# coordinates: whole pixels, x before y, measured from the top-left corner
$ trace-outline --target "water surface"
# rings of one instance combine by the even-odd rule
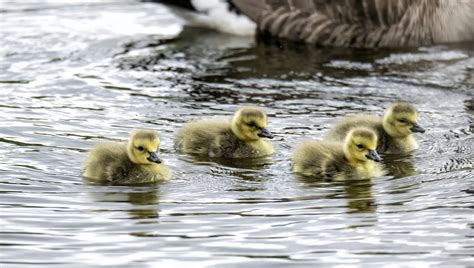
[[[348,264],[378,267],[387,263],[415,267],[473,265],[473,230],[474,50],[472,44],[465,44],[394,50],[325,49],[232,36],[186,26],[163,6],[126,0],[82,1],[3,1],[1,6],[0,117],[0,216],[0,261],[3,267],[34,265],[71,267],[87,265],[178,267],[289,267]],[[408,100],[418,106],[421,124],[428,131],[418,136],[420,150],[406,155],[384,155],[387,176],[370,180],[337,182],[302,178],[291,174],[290,156],[295,144],[306,138],[321,138],[339,116],[360,112],[382,114],[389,103],[399,99]],[[275,156],[257,162],[211,161],[179,154],[173,150],[173,135],[184,122],[197,117],[229,117],[241,105],[262,106],[269,115],[269,126],[274,134]],[[81,177],[80,166],[87,150],[100,141],[125,139],[133,128],[154,128],[160,133],[162,141],[161,156],[175,172],[171,181],[155,185],[133,186],[102,186],[87,184]]]

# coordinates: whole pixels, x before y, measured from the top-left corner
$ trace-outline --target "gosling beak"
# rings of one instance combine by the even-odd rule
[[[146,159],[151,162],[158,163],[158,164],[162,162],[162,161],[155,152],[151,152],[148,158]]]
[[[409,129],[414,133],[416,132],[423,133],[425,132],[425,129],[424,129],[419,125],[417,123],[413,123],[413,126]]]
[[[267,138],[272,139],[273,137],[272,133],[267,129],[266,128],[262,128],[260,133],[258,135],[259,137],[263,137]]]
[[[381,158],[375,150],[369,150],[367,156],[366,154],[366,158],[367,158],[376,162],[380,162],[382,160]]]

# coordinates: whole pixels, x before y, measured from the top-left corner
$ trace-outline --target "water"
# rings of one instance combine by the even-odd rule
[[[397,50],[320,49],[299,45],[267,43],[250,37],[238,37],[183,26],[181,21],[162,6],[132,1],[3,1],[1,5],[0,140],[1,207],[0,260],[2,267],[37,265],[52,267],[81,267],[88,265],[179,267],[290,267],[349,265],[374,266],[392,264],[415,267],[438,266],[466,266],[474,264],[473,172],[474,106],[474,50],[472,44],[466,44]],[[417,136],[421,149],[407,156],[385,156],[384,164],[389,175],[371,180],[338,182],[311,180],[295,176],[289,171],[292,148],[305,137],[321,138],[338,116],[356,112],[382,113],[388,103],[398,99],[411,100],[420,110],[420,124],[429,131]],[[259,105],[267,111],[277,153],[263,162],[240,163],[221,161],[217,163],[176,153],[173,148],[173,135],[183,122],[198,117],[228,117],[241,105]],[[80,169],[86,150],[99,141],[125,139],[131,130],[139,127],[157,128],[162,138],[161,156],[174,171],[173,179],[167,183],[139,186],[101,186],[88,184],[81,178]]]

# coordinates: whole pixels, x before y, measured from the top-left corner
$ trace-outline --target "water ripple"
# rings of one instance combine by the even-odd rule
[[[125,0],[59,2],[55,1],[21,3],[8,0],[2,5],[0,95],[3,101],[0,105],[0,197],[2,265],[12,267],[26,265],[60,266],[109,265],[117,266],[200,267],[248,266],[312,267],[316,262],[329,266],[381,266],[395,264],[408,267],[429,266],[467,266],[472,263],[473,163],[473,111],[472,74],[474,51],[469,44],[393,50],[324,49],[282,42],[275,45],[249,37],[237,37],[185,26],[162,5]],[[290,157],[293,149],[304,138],[320,138],[340,116],[361,112],[381,114],[389,103],[400,99],[410,100],[419,108],[420,122],[428,131],[417,136],[421,149],[406,155],[385,155],[383,163],[388,175],[368,180],[348,181],[317,180],[292,174]],[[244,161],[208,159],[180,154],[173,149],[173,135],[183,122],[199,117],[229,118],[240,105],[262,106],[269,115],[269,127],[275,135],[276,155],[266,158]],[[82,180],[80,166],[88,149],[98,142],[125,140],[133,128],[155,128],[162,139],[160,155],[173,170],[173,180],[155,185],[127,186],[96,185]]]

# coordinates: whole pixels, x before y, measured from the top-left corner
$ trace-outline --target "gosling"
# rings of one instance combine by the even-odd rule
[[[272,145],[262,138],[267,138],[272,139],[273,135],[267,128],[267,116],[263,111],[257,108],[249,107],[245,107],[236,111],[231,121],[224,120],[206,119],[194,121],[187,123],[178,131],[175,141],[175,147],[182,152],[186,153],[211,157],[234,158],[252,158],[266,156],[272,154],[274,150]]]
[[[368,128],[353,128],[345,138],[343,144],[337,142],[308,140],[295,149],[293,156],[293,171],[300,174],[308,176],[320,176],[323,178],[346,178],[351,177],[364,178],[368,178],[376,176],[381,176],[383,173],[380,165],[374,162],[380,162],[382,158],[376,153],[377,138],[376,133]]]
[[[160,143],[160,139],[155,131],[142,129],[133,131],[127,143],[114,143],[112,142],[99,144],[88,153],[83,165],[83,176],[93,181],[100,182],[106,182],[114,184],[132,184],[151,183],[163,180],[168,180],[170,177],[170,171],[168,167],[162,164],[162,160],[158,157],[157,152]]]
[[[325,140],[334,141],[342,141],[348,132],[355,127],[366,127],[376,132],[378,138],[377,151],[381,153],[397,154],[409,152],[420,148],[413,134],[414,132],[423,133],[426,131],[417,122],[418,115],[415,107],[407,102],[396,102],[388,107],[383,117],[368,115],[357,115],[344,118],[335,125],[325,137]]]

